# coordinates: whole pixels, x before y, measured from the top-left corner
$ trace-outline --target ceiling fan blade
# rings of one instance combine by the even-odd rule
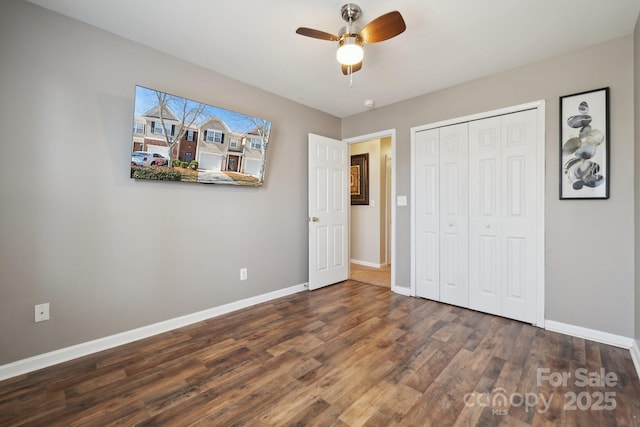
[[[339,37],[329,33],[318,30],[313,29],[309,28],[301,27],[296,30],[296,33],[305,36],[323,40],[334,41],[338,41]]]
[[[362,68],[362,61],[358,63],[351,66],[351,73],[354,73],[358,71]],[[349,66],[347,65],[342,64],[341,66],[342,72],[344,75],[348,75],[349,73]]]
[[[401,15],[398,11],[392,11],[377,18],[369,23],[361,30],[360,35],[365,43],[373,43],[385,41],[400,34],[405,31],[406,25]]]

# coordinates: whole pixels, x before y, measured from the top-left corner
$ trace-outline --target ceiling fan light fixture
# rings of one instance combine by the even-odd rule
[[[363,50],[363,43],[361,37],[356,34],[344,34],[339,41],[339,46],[336,55],[338,62],[344,65],[353,65],[357,64],[363,60],[364,51]]]
[[[336,35],[327,32],[305,27],[298,27],[295,33],[304,36],[333,42],[337,41],[339,45],[336,55],[337,60],[341,65],[340,69],[344,75],[350,75],[362,69],[362,63],[364,54],[363,49],[364,44],[377,43],[393,38],[406,30],[406,25],[399,11],[391,11],[376,18],[365,25],[358,31],[353,27],[353,23],[359,20],[361,16],[361,8],[354,3],[347,3],[341,7],[342,18],[347,22],[347,26],[342,28]]]

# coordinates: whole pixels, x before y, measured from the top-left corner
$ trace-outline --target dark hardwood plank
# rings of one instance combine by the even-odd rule
[[[292,295],[18,377],[0,382],[0,426],[160,426],[424,426],[543,426],[640,425],[640,384],[628,351],[551,332],[514,321],[431,301],[397,295],[382,287],[349,281],[316,291]],[[566,393],[595,395],[615,392],[615,410],[566,410]],[[576,384],[575,372],[599,373],[601,369],[615,373],[617,380],[614,386]],[[495,398],[500,393],[509,398],[520,396],[542,396],[551,400],[549,405],[528,406]],[[539,371],[574,375],[566,384],[556,385],[538,379]]]

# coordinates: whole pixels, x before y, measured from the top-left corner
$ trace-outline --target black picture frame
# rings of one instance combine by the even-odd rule
[[[369,175],[368,164],[369,162],[368,153],[351,155],[350,178],[350,183],[351,205],[369,205]]]
[[[610,154],[609,87],[593,90],[559,97],[560,124],[559,159],[559,199],[564,200],[595,199],[608,199],[610,188]]]

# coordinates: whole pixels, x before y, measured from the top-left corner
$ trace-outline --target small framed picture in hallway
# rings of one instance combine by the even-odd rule
[[[368,179],[369,175],[368,166],[368,153],[351,155],[350,178],[350,183],[351,205],[369,205],[369,186]]]

